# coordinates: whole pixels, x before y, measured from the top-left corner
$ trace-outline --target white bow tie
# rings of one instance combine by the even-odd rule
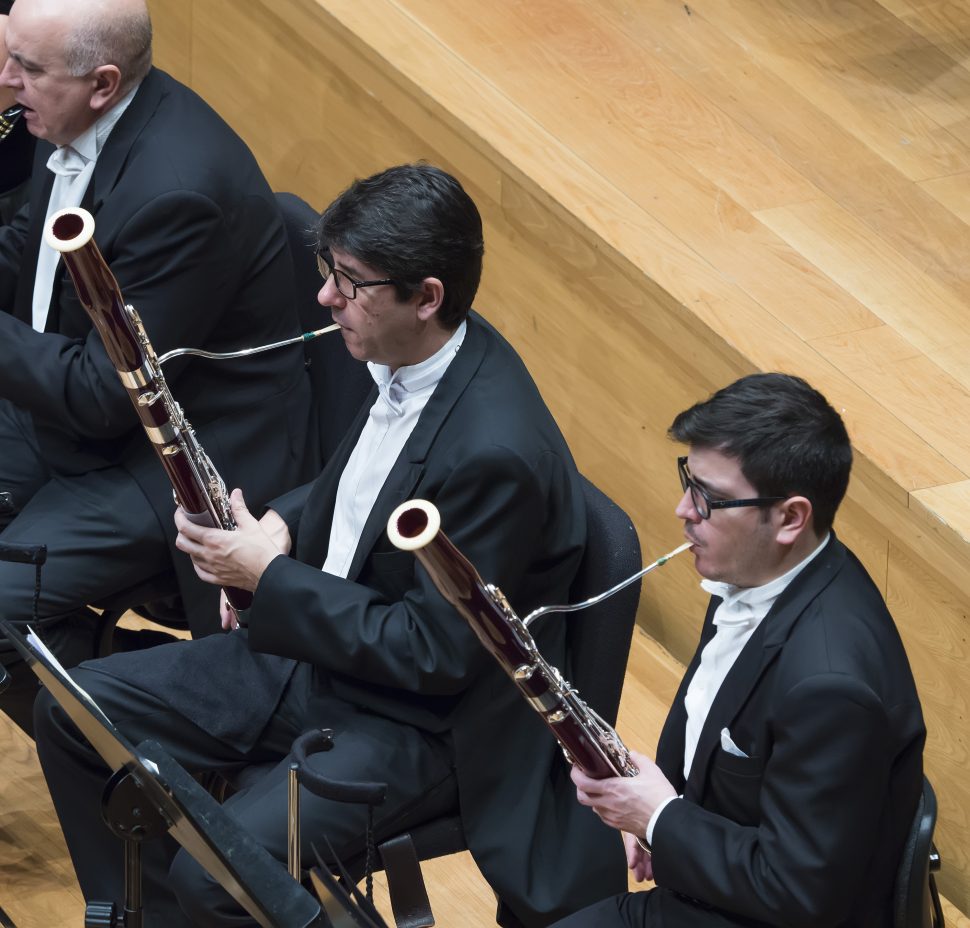
[[[47,168],[56,174],[67,177],[73,177],[81,173],[90,161],[70,146],[66,145],[55,150],[48,159]]]
[[[747,590],[741,590],[737,587],[727,583],[705,580],[700,581],[702,588],[712,595],[720,597],[723,601],[716,613],[713,621],[716,626],[723,627],[735,627],[748,625],[756,618],[755,604],[748,602],[746,598]]]

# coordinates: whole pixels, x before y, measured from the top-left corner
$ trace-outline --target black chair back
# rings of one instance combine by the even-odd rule
[[[638,581],[599,604],[566,616],[569,665],[564,671],[585,702],[612,726],[616,721],[642,583]],[[635,529],[627,513],[586,478],[582,477],[588,522],[586,551],[570,594],[571,603],[584,601],[616,585],[642,568],[640,543]],[[552,615],[547,621],[557,621]]]
[[[934,873],[940,866],[939,856],[933,843],[933,836],[937,815],[937,803],[934,791],[928,779],[924,775],[922,792],[919,799],[912,826],[902,853],[894,888],[893,909],[893,928],[943,928],[944,920],[936,885]]]
[[[640,583],[636,582],[599,604],[573,614],[547,616],[538,621],[567,621],[567,668],[563,668],[566,677],[589,706],[612,726],[616,720],[639,599]],[[641,567],[640,545],[634,526],[625,512],[588,480],[582,477],[588,522],[586,550],[570,594],[570,602],[575,603],[591,598],[636,573]],[[468,848],[457,808],[454,813],[411,828],[410,833],[418,860],[423,860],[463,851]],[[353,862],[358,874],[363,872],[361,860]]]
[[[313,392],[313,420],[317,431],[313,458],[321,465],[327,461],[346,432],[374,383],[364,363],[353,358],[346,349],[339,333],[331,333],[305,343],[305,355]],[[306,201],[291,193],[279,192],[275,196],[283,217],[293,261],[298,315],[303,332],[318,329],[332,323],[331,311],[318,303],[317,296],[323,284],[316,263],[316,229],[320,216]]]

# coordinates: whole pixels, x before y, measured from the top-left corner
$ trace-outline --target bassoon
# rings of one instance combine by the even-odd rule
[[[387,533],[394,546],[414,553],[444,598],[458,611],[556,737],[568,761],[596,780],[614,776],[635,776],[639,771],[617,732],[586,704],[559,671],[543,658],[526,624],[533,618],[551,611],[570,611],[597,602],[652,570],[689,545],[684,545],[600,596],[574,607],[542,607],[521,620],[498,587],[484,582],[474,567],[441,530],[439,513],[433,504],[424,500],[412,500],[399,506],[390,516]]]
[[[160,365],[137,311],[123,300],[118,283],[93,239],[95,224],[91,213],[79,208],[69,208],[53,213],[45,230],[45,242],[61,254],[76,288],[79,299],[101,337],[110,360],[127,392],[142,425],[172,485],[176,501],[194,523],[235,531],[236,526],[225,484],[199,443],[192,427],[168,387]],[[252,592],[228,587],[225,591],[233,611],[248,608],[252,600]]]

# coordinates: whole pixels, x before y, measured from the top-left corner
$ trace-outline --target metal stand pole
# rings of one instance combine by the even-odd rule
[[[85,911],[85,928],[143,928],[142,865],[141,841],[165,834],[171,824],[145,798],[141,786],[133,774],[122,767],[109,778],[102,796],[102,815],[108,828],[124,842],[124,909],[119,913],[114,902],[88,902]]]
[[[290,764],[288,772],[288,872],[299,883],[301,876],[300,844],[300,801],[298,776],[299,764],[295,762]]]

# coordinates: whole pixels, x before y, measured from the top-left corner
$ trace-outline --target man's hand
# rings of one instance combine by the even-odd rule
[[[289,554],[291,547],[291,539],[288,527],[283,519],[273,510],[268,510],[259,521],[259,525],[277,546],[280,552],[285,555]],[[233,630],[240,626],[234,611],[230,608],[227,595],[224,590],[220,592],[220,617],[222,629]]]
[[[581,804],[591,807],[605,824],[635,836],[645,837],[647,826],[653,813],[667,798],[677,796],[676,791],[656,765],[646,756],[631,751],[631,756],[640,772],[636,777],[613,777],[601,780],[591,779],[574,766],[570,775],[577,788],[577,799]],[[629,842],[627,842],[627,857],[630,868],[638,878],[652,878],[652,866],[648,877],[641,856],[632,856]],[[639,876],[637,867],[645,876]]]
[[[197,575],[204,581],[222,586],[254,591],[265,569],[276,556],[288,553],[291,541],[287,527],[279,515],[270,509],[258,523],[247,509],[241,491],[235,488],[229,498],[238,530],[232,531],[194,525],[181,508],[176,509],[175,520],[178,533],[175,547],[191,556]],[[221,613],[224,627],[229,627],[234,622],[222,596]]]
[[[622,835],[625,848],[628,867],[632,872],[636,882],[653,881],[652,856],[638,842],[636,837],[624,831]]]

